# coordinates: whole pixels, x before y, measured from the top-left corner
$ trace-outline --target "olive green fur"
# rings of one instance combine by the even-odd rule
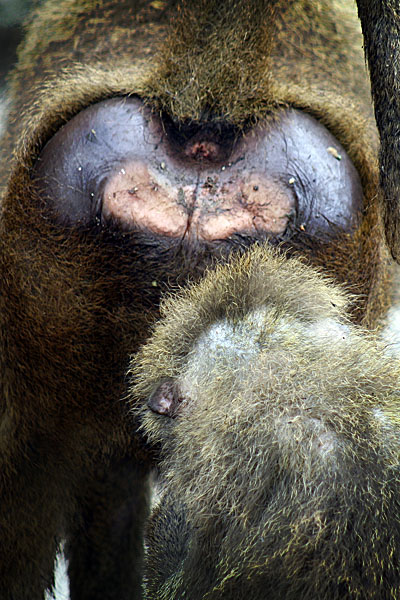
[[[179,600],[297,599],[313,600],[400,599],[400,391],[400,369],[398,361],[385,355],[385,347],[373,335],[351,324],[345,310],[346,296],[328,281],[301,263],[259,247],[229,265],[210,272],[202,282],[163,303],[163,319],[158,322],[149,341],[133,359],[131,372],[134,383],[131,393],[134,405],[152,394],[162,382],[171,379],[184,400],[173,419],[142,408],[143,430],[161,448],[160,496],[154,506],[147,530],[146,597],[150,600]]]

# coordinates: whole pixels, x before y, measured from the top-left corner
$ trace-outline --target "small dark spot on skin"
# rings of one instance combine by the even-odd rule
[[[254,185],[253,188],[254,191],[258,191],[259,189],[258,185]]]
[[[186,207],[185,195],[183,189],[181,188],[179,188],[178,193],[178,204],[184,207]]]
[[[94,129],[90,129],[92,130],[87,134],[86,138],[89,142],[94,143],[98,143],[98,140],[96,135],[96,131]]]
[[[208,176],[204,185],[205,188],[214,189],[216,185],[216,178],[215,178]]]
[[[289,212],[284,215],[284,216],[290,220],[292,220],[294,219],[296,215],[296,211],[295,209],[291,209]]]

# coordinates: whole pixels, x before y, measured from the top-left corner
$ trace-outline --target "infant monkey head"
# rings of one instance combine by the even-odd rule
[[[143,427],[150,441],[161,445],[160,499],[153,509],[147,531],[146,598],[156,599],[277,599],[399,598],[400,580],[399,367],[374,337],[351,324],[344,311],[349,298],[334,285],[298,260],[289,259],[264,246],[210,272],[201,282],[163,304],[163,318],[131,367],[133,397],[147,400],[142,410]]]

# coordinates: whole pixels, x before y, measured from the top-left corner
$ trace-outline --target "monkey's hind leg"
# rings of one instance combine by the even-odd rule
[[[150,482],[150,475],[148,467],[136,465],[130,456],[112,463],[106,468],[97,470],[96,475],[84,488],[80,501],[81,509],[76,517],[74,526],[69,533],[66,554],[69,562],[70,594],[71,600],[135,600],[141,598],[141,584],[143,556],[143,526],[148,513]]]

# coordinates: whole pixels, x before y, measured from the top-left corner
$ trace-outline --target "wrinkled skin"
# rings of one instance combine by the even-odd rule
[[[32,15],[16,68],[10,79],[10,112],[1,146],[0,297],[1,464],[0,469],[0,598],[40,600],[53,582],[54,557],[60,541],[65,539],[72,598],[140,598],[143,522],[148,510],[148,479],[156,457],[127,413],[125,373],[130,357],[147,338],[163,293],[203,276],[205,268],[246,250],[256,241],[267,242],[303,256],[308,263],[318,266],[359,297],[349,308],[352,320],[374,328],[389,304],[389,275],[379,199],[377,138],[357,16],[353,2],[238,0],[218,1],[82,0],[48,0]]]

